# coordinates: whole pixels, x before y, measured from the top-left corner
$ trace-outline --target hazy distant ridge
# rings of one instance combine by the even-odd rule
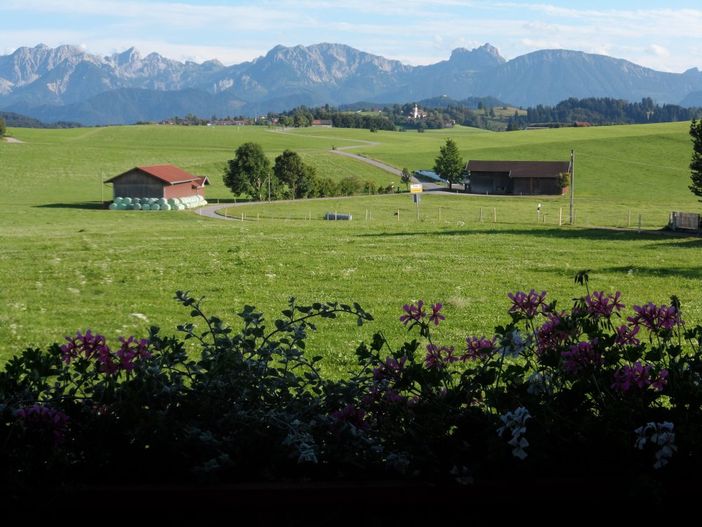
[[[681,74],[660,72],[620,59],[568,50],[542,50],[507,61],[489,43],[473,50],[455,49],[449,59],[432,65],[415,67],[339,44],[322,43],[310,46],[274,47],[267,54],[252,61],[227,67],[215,60],[200,63],[175,61],[154,53],[143,57],[134,48],[106,57],[100,57],[73,46],[19,48],[10,55],[0,56],[0,109],[24,114],[47,121],[78,121],[87,124],[117,124],[159,119],[191,113],[204,117],[214,115],[252,115],[284,110],[299,105],[347,104],[363,100],[375,102],[410,102],[443,95],[456,99],[491,96],[514,105],[554,104],[569,97],[612,97],[635,101],[647,96],[659,103],[697,105],[702,97],[702,72],[695,68]]]

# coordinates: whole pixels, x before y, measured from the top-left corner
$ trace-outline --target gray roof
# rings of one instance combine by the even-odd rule
[[[468,172],[483,172],[506,173],[512,178],[545,177],[559,177],[560,174],[569,172],[570,164],[568,161],[494,161],[470,160],[467,165]]]

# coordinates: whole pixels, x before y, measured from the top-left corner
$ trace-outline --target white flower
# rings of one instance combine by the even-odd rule
[[[526,380],[529,384],[527,388],[527,392],[532,395],[545,394],[549,394],[551,391],[550,387],[552,379],[552,376],[548,374],[543,374],[539,372],[535,372]]]
[[[636,429],[637,438],[634,444],[636,449],[643,450],[647,443],[660,447],[655,454],[656,461],[653,465],[655,469],[659,469],[667,465],[669,461],[677,450],[677,446],[674,444],[675,440],[674,425],[670,422],[666,422],[658,423],[650,422],[645,425]]]
[[[511,432],[511,439],[506,443],[513,447],[512,454],[523,461],[527,456],[525,448],[529,446],[527,439],[523,437],[526,433],[526,420],[531,417],[528,411],[525,407],[518,407],[515,411],[506,413],[501,415],[500,418],[504,425],[497,429],[498,436],[502,436],[505,431]]]

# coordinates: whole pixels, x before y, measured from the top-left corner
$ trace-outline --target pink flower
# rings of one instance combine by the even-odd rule
[[[437,327],[441,320],[445,320],[445,316],[439,313],[443,306],[441,303],[436,303],[431,306],[432,310],[432,314],[429,317],[430,322],[433,322]]]
[[[519,291],[513,294],[509,292],[508,296],[512,301],[512,305],[509,310],[510,313],[523,315],[527,318],[533,318],[538,312],[540,307],[542,311],[545,311],[547,307],[544,301],[546,294],[545,290],[538,294],[533,288],[528,294],[521,291]]]
[[[460,358],[463,360],[476,360],[485,358],[492,354],[495,350],[495,340],[488,339],[484,337],[466,337],[466,353]]]
[[[400,321],[405,325],[411,322],[418,322],[426,316],[424,309],[424,304],[423,300],[419,300],[416,306],[412,304],[406,304],[402,307],[405,312],[400,318]]]
[[[454,356],[454,348],[444,346],[438,347],[433,344],[427,344],[427,353],[425,359],[425,366],[430,369],[434,368],[439,369],[445,368],[448,364],[458,361],[458,357]]]
[[[617,291],[615,295],[607,294],[606,296],[604,291],[596,291],[589,295],[585,299],[588,313],[597,318],[604,317],[609,319],[614,311],[618,312],[626,306],[620,302],[621,292]]]
[[[583,371],[602,364],[602,358],[600,353],[595,347],[597,343],[596,340],[589,342],[580,342],[574,345],[571,345],[569,350],[562,353],[563,362],[562,366],[565,372],[571,375],[575,375]]]

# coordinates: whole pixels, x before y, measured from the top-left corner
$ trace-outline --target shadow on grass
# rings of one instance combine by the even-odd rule
[[[638,233],[634,231],[622,231],[603,229],[585,228],[581,229],[573,228],[541,228],[537,227],[531,228],[469,228],[463,229],[435,229],[418,232],[414,231],[362,233],[358,236],[379,237],[403,237],[432,235],[439,236],[469,236],[490,234],[497,235],[512,235],[536,237],[550,239],[569,239],[578,240],[582,239],[614,241],[661,241],[669,237],[662,231],[651,231]],[[652,243],[651,248],[659,247]],[[702,239],[693,241],[702,243]]]
[[[671,267],[673,268],[657,267],[627,266],[615,266],[599,269],[597,271],[607,273],[620,273],[635,277],[638,276],[666,278],[673,277],[679,277],[697,280],[702,279],[702,268],[694,267]]]
[[[702,239],[697,237],[692,237],[692,235],[687,235],[686,239],[678,239],[672,242],[667,243],[665,247],[688,249],[702,249]]]
[[[109,202],[105,203],[97,202],[74,202],[72,203],[52,203],[46,204],[38,205],[34,206],[38,208],[63,209],[71,209],[94,210],[108,210]]]

